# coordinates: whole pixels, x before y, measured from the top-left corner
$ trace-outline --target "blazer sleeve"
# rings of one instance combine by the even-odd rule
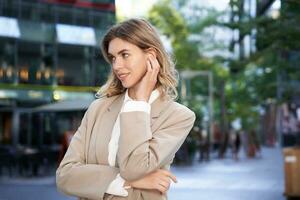
[[[153,171],[162,167],[167,164],[169,164],[184,141],[193,126],[195,119],[195,114],[187,108],[183,106],[178,106],[172,113],[163,123],[158,130],[153,133],[151,132],[150,123],[150,117],[148,113],[144,112],[122,112],[120,115],[120,126],[121,132],[119,141],[118,158],[118,162],[121,176],[126,180],[130,181],[138,179]]]
[[[111,167],[107,165],[91,164],[86,164],[85,155],[85,146],[87,141],[85,140],[87,129],[89,112],[90,108],[85,114],[83,118],[80,126],[73,137],[67,151],[56,172],[56,183],[59,190],[66,194],[79,197],[91,199],[102,199],[109,185],[115,178],[119,172],[118,168]]]

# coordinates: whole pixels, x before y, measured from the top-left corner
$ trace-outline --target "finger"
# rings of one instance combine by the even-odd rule
[[[161,179],[160,185],[164,187],[166,191],[169,190],[170,186],[170,182],[166,181],[162,181]]]
[[[154,58],[153,60],[153,64],[158,71],[159,71],[160,67],[160,65],[157,59],[158,58]]]
[[[155,66],[157,65],[153,63],[153,60],[149,59],[150,62],[152,67],[152,72],[150,78],[151,80],[156,81],[157,80],[157,76],[159,71],[159,66]]]
[[[164,170],[164,174],[170,178],[174,183],[177,183],[178,182],[176,176],[174,175],[170,172],[166,170]]]
[[[147,72],[152,73],[153,69],[152,71],[152,67],[150,61],[151,60],[147,60],[146,64],[147,66]]]
[[[149,58],[152,68],[152,69],[159,70],[160,66],[159,62],[158,62],[157,58],[152,55],[150,55]]]
[[[162,177],[159,181],[159,184],[163,186],[165,189],[169,189],[170,183],[168,180],[164,180]]]
[[[156,189],[160,191],[160,192],[164,194],[167,190],[165,187],[160,184],[159,183],[156,187]]]
[[[171,181],[169,177],[168,176],[164,176],[160,178],[165,182],[168,183],[169,186],[171,183]]]
[[[151,65],[153,65],[153,69],[152,78],[155,80],[157,80],[159,71],[160,71],[160,66],[156,58],[155,58],[153,62],[155,62]]]
[[[152,65],[150,60],[148,58],[147,62],[147,66],[151,71],[152,69]]]

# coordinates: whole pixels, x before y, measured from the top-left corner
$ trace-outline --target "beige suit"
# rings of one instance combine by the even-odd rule
[[[56,173],[56,180],[58,189],[67,194],[79,197],[82,199],[117,200],[163,200],[168,198],[155,191],[134,189],[128,189],[128,197],[113,196],[105,193],[110,183],[114,180],[118,173],[127,181],[138,179],[155,170],[161,168],[169,169],[171,163],[176,153],[188,134],[193,125],[195,118],[194,113],[184,106],[170,100],[163,100],[159,98],[152,103],[151,108],[151,116],[144,112],[126,112],[120,114],[120,127],[121,131],[119,141],[119,147],[116,162],[119,167],[111,167],[108,163],[108,146],[112,132],[113,127],[121,108],[124,98],[124,94],[113,97],[98,99],[93,102],[88,109],[83,118],[80,126],[75,134],[67,151]]]

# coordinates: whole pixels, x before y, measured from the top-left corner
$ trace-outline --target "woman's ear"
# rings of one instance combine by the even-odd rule
[[[150,56],[154,56],[152,57],[156,58],[156,50],[153,48],[148,48],[146,51],[147,55]]]

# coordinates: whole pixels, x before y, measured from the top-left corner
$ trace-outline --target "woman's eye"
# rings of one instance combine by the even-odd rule
[[[115,57],[112,57],[111,60],[112,63],[114,63],[116,59]]]
[[[128,53],[124,53],[122,54],[123,58],[125,58],[129,57],[129,54]]]

